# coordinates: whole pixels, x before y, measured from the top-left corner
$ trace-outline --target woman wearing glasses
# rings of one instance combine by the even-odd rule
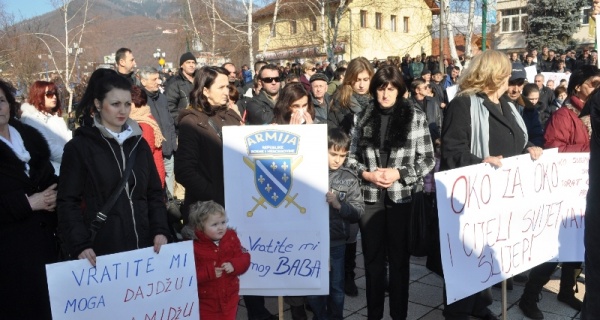
[[[29,91],[28,103],[24,103],[21,107],[22,114],[21,121],[35,128],[42,133],[50,148],[51,154],[51,162],[57,175],[59,173],[63,152],[64,146],[72,137],[72,133],[68,129],[65,121],[62,117],[61,105],[58,96],[57,88],[55,84],[51,82],[41,81],[35,81],[32,85]]]
[[[190,95],[190,106],[180,112],[178,120],[179,126],[179,135],[177,156],[175,160],[175,173],[176,179],[185,189],[185,201],[182,208],[184,222],[187,223],[189,205],[200,201],[212,200],[224,206],[224,199],[222,127],[230,125],[241,125],[241,117],[227,105],[229,99],[228,74],[226,69],[218,67],[203,67],[195,72],[194,87]]]
[[[310,79],[317,71],[314,61],[309,59],[305,61],[302,65],[303,74],[300,77],[300,81],[304,87],[305,90],[310,93],[311,92],[311,88]]]

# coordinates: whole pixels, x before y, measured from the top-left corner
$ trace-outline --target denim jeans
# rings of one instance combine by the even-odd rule
[[[344,244],[330,248],[330,268],[329,279],[330,283],[329,290],[329,295],[308,296],[307,300],[314,314],[314,320],[339,320],[343,319],[343,310],[345,294],[344,291],[344,280],[345,273],[344,266],[345,244]]]

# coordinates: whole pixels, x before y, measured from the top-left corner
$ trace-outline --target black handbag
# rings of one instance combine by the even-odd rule
[[[429,229],[429,210],[428,212],[423,190],[423,184],[419,182],[413,187],[410,215],[408,238],[408,248],[409,252],[412,256],[421,257],[427,256],[428,252],[429,242],[428,244],[429,237],[428,233]]]

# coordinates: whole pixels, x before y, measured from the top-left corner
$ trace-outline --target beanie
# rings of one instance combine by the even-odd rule
[[[184,62],[189,61],[187,60],[192,60],[196,61],[196,57],[190,52],[185,52],[180,58],[180,62],[179,64],[180,66],[184,64]]]

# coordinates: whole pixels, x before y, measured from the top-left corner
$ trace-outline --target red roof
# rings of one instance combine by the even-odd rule
[[[465,36],[461,34],[454,37],[457,53],[459,56],[464,54],[465,50]],[[472,48],[481,48],[482,40],[482,34],[474,34],[471,40]],[[432,56],[439,56],[440,49],[439,38],[432,38]],[[450,57],[450,51],[448,42],[446,37],[444,40],[444,57]],[[490,33],[487,34],[486,46],[488,49],[492,49],[492,38]]]

